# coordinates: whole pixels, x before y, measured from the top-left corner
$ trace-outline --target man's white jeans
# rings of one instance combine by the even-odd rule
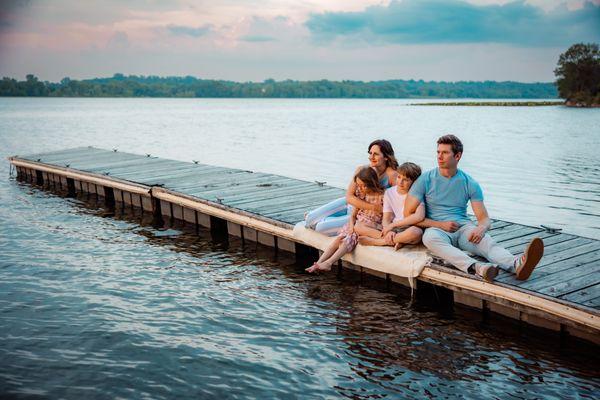
[[[478,261],[465,253],[464,251],[483,257],[508,272],[514,273],[514,266],[515,256],[507,250],[496,243],[492,237],[486,233],[482,240],[476,245],[468,240],[470,234],[476,227],[471,223],[467,223],[455,232],[451,233],[437,228],[427,228],[424,233],[422,240],[426,247],[436,256],[445,260],[457,268],[465,272],[469,273],[469,267]]]

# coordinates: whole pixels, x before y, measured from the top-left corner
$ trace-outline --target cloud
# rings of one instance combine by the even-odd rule
[[[115,49],[125,49],[129,47],[129,38],[127,34],[127,33],[120,31],[116,31],[109,39],[107,45],[107,47]]]
[[[2,0],[0,3],[0,31],[9,30],[7,29],[15,27],[15,22],[17,18],[18,13],[22,11],[30,4],[30,0]]]
[[[257,43],[274,42],[287,43],[289,46],[293,40],[299,37],[298,28],[305,30],[303,25],[295,23],[287,17],[279,15],[272,17],[263,17],[255,15],[244,19],[238,26],[238,34],[236,39],[241,42]]]
[[[198,27],[194,27],[178,25],[168,25],[167,28],[173,35],[180,36],[202,37],[211,32],[212,27],[209,24]]]
[[[515,1],[500,5],[477,5],[458,0],[394,0],[388,6],[380,5],[368,7],[359,12],[328,12],[311,14],[305,24],[316,41],[327,42],[340,37],[354,40],[358,38],[370,43],[428,44],[445,43],[501,43],[525,46],[553,46],[569,44],[578,41],[596,41],[600,39],[600,6],[586,1],[580,9],[569,10],[564,5],[546,13],[541,8],[527,4],[523,1]]]
[[[268,42],[277,40],[275,38],[271,36],[261,35],[247,35],[240,37],[239,40],[249,42]]]

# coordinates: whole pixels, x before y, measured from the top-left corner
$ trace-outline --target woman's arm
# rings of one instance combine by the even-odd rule
[[[352,210],[352,212],[349,217],[348,223],[349,231],[353,233],[354,229],[356,222],[356,218],[358,211],[358,210],[355,206]]]

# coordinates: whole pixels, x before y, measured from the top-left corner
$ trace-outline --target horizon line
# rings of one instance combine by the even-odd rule
[[[452,84],[459,83],[484,83],[488,82],[499,83],[515,83],[528,85],[531,84],[556,84],[556,81],[542,81],[526,82],[510,80],[459,80],[455,81],[439,80],[429,80],[410,78],[411,79],[402,78],[398,78],[378,80],[362,80],[344,79],[334,80],[325,78],[308,80],[301,80],[289,78],[279,80],[272,78],[267,78],[261,81],[251,81],[253,80],[242,81],[214,78],[202,78],[197,76],[189,75],[138,75],[132,74],[126,75],[122,73],[115,73],[111,76],[84,78],[72,78],[67,76],[57,81],[41,80],[34,74],[25,74],[25,82],[28,75],[32,75],[41,82],[48,83],[55,83],[60,84],[64,79],[68,79],[72,81],[88,81],[100,79],[107,79],[148,78],[157,78],[161,79],[176,78],[191,78],[202,81],[208,81],[227,82],[243,84],[251,83],[256,84],[295,82],[301,83],[326,81],[333,82],[370,83],[401,81],[405,82],[442,83],[448,83]],[[2,79],[13,79],[19,81],[17,77],[3,76]]]

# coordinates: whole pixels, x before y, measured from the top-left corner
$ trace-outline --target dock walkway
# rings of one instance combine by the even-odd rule
[[[38,154],[9,157],[10,162],[17,168],[18,178],[41,184],[58,185],[72,193],[81,192],[94,193],[106,198],[108,205],[118,201],[156,214],[211,228],[219,226],[231,234],[295,253],[299,245],[292,234],[293,226],[303,219],[304,212],[345,194],[344,190],[312,182],[308,182],[277,175],[158,158],[148,155],[139,155],[89,147],[84,147]],[[532,324],[568,333],[600,344],[600,241],[545,229],[494,219],[490,233],[494,239],[515,254],[521,254],[531,238],[538,236],[543,239],[546,247],[544,257],[528,281],[517,281],[513,275],[503,273],[491,284],[447,266],[439,259],[423,270],[419,280],[452,289],[455,302],[494,312]],[[403,284],[401,279],[377,272],[377,265],[361,266],[344,266]]]

